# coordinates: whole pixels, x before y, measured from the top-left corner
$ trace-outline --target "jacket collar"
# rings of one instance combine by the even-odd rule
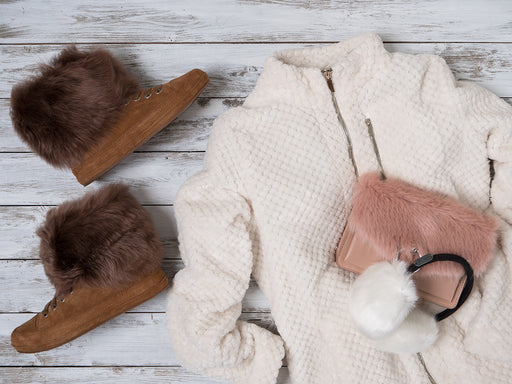
[[[254,106],[272,104],[273,101],[282,102],[289,102],[296,104],[311,103],[312,96],[325,95],[325,81],[321,71],[328,68],[333,69],[333,80],[335,85],[339,84],[346,91],[360,88],[366,83],[389,62],[391,55],[384,47],[381,38],[375,33],[366,33],[342,42],[327,45],[288,50],[277,51],[266,59],[263,71],[252,94],[246,100],[246,104]]]
[[[265,71],[286,71],[297,72],[304,75],[317,72],[329,68],[340,71],[356,71],[361,68],[368,70],[370,65],[377,63],[389,54],[384,48],[382,40],[377,34],[371,33],[366,33],[338,43],[324,46],[279,51],[270,56],[266,61],[265,66]]]
[[[338,102],[343,106],[356,104],[359,97],[366,92],[366,88],[372,84],[371,80],[378,77],[391,60],[391,54],[386,51],[379,36],[370,32],[339,43],[300,49],[277,51],[266,60],[264,71],[260,77],[254,90],[245,100],[244,105],[250,108],[265,107],[286,104],[303,110],[313,115],[319,126],[319,131],[325,138],[327,147],[338,169],[344,169],[345,156],[340,156],[340,151],[346,151],[346,138],[340,131],[339,123],[332,105],[332,97],[321,70],[332,68],[332,79]]]

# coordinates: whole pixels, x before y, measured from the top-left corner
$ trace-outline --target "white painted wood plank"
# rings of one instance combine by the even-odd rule
[[[181,115],[167,127],[138,149],[138,152],[153,151],[202,151],[206,150],[207,142],[213,121],[229,108],[243,104],[243,98],[199,98]],[[30,152],[30,150],[18,137],[15,133],[12,127],[9,115],[9,99],[0,99],[0,152]],[[505,101],[512,105],[512,98],[505,98]]]
[[[509,69],[512,64],[512,43],[504,44],[451,44],[447,43],[429,44],[405,44],[392,43],[384,45],[389,52],[402,52],[412,54],[433,54],[438,55],[445,59],[458,80],[468,80],[473,81],[489,89],[501,97],[507,97],[512,96],[512,77]],[[500,80],[496,77],[500,77],[500,72],[505,76]],[[508,82],[508,85],[499,84],[500,81]]]
[[[166,128],[160,132],[144,145],[138,149],[139,152],[152,151],[204,151],[211,128],[214,119],[231,107],[239,105],[244,101],[240,98],[199,98],[184,112]],[[30,152],[30,150],[19,138],[13,129],[9,114],[9,99],[0,99],[0,152]]]
[[[253,88],[258,77],[262,71],[265,58],[277,50],[307,47],[320,44],[190,44],[169,45],[161,44],[117,45],[107,46],[128,68],[139,76],[143,86],[155,85],[180,75],[195,67],[203,69],[210,77],[210,83],[202,93],[202,97],[245,97]],[[469,44],[449,43],[393,43],[384,45],[391,52],[419,53],[434,54],[444,57],[458,78],[472,80],[486,87],[501,97],[512,97],[512,43]],[[8,98],[13,85],[35,73],[38,63],[45,62],[62,49],[64,45],[36,45],[28,46],[6,45],[0,47],[0,98]],[[91,45],[79,46],[88,50]]]
[[[180,367],[57,367],[10,367],[8,368],[0,368],[0,383],[11,384],[27,383],[76,384],[131,384],[135,383],[142,384],[167,384],[171,383],[180,384],[215,384],[226,383],[223,381],[205,377],[195,374]],[[283,366],[280,371],[279,375],[277,379],[277,384],[291,384],[288,368]]]
[[[194,374],[180,367],[163,367],[159,368],[153,367],[62,367],[55,368],[53,367],[19,367],[17,368],[0,368],[0,383],[11,384],[23,383],[82,384],[131,384],[136,383],[141,384],[176,383],[199,384],[217,384],[224,383],[224,381],[212,379]]]
[[[38,259],[39,238],[35,233],[36,229],[44,222],[46,213],[51,206],[0,206],[0,259]],[[179,258],[179,253],[177,247],[177,231],[174,213],[174,208],[171,206],[146,206],[145,209],[149,212],[164,245],[165,250],[164,254],[164,258],[169,259],[175,259]]]
[[[0,258],[0,285],[5,292],[16,292],[16,295],[0,295],[0,312],[39,312],[53,296],[54,291],[47,279],[38,257],[39,238],[35,234],[35,230],[44,220],[46,212],[50,207],[0,207],[0,247],[2,251]],[[144,208],[149,212],[162,239],[165,249],[163,268],[171,280],[177,271],[183,267],[179,254],[177,242],[177,231],[173,206],[148,206]],[[243,303],[244,311],[269,311],[269,304],[266,297],[252,280]],[[131,312],[160,312],[165,311],[165,298],[163,294],[156,298],[136,308]]]
[[[245,97],[253,87],[259,75],[265,58],[281,46],[274,44],[229,45],[221,44],[187,44],[181,45],[147,44],[139,45],[127,44],[117,45],[102,46],[111,50],[127,67],[130,71],[137,75],[143,87],[156,85],[168,81],[185,73],[194,68],[199,68],[207,72],[211,81],[201,94],[202,97]],[[62,45],[33,45],[29,46],[5,45],[0,47],[0,98],[9,98],[12,86],[17,82],[23,80],[35,73],[39,64],[48,61],[65,47]],[[79,45],[79,48],[88,49],[97,48],[97,45]]]
[[[0,260],[0,284],[3,292],[16,292],[12,295],[8,294],[0,295],[0,312],[31,312],[36,313],[42,310],[47,302],[53,298],[54,290],[45,275],[44,270],[39,260]],[[261,311],[267,312],[271,309],[268,300],[252,279],[243,301],[243,309],[250,312]],[[166,294],[163,293],[129,312],[166,312]],[[162,266],[171,282],[176,272],[183,268],[182,260],[164,260]]]
[[[51,167],[34,154],[30,153],[0,153],[0,168],[2,172],[0,180],[0,205],[57,205],[66,200],[82,196],[85,190],[96,189],[100,186],[114,182],[124,182],[131,186],[131,190],[135,197],[143,204],[172,204],[177,190],[185,180],[202,169],[203,153],[174,153],[156,152],[154,153],[134,153],[101,178],[85,188],[80,185],[69,170],[60,170]]]
[[[39,241],[35,231],[40,224],[44,221],[44,217],[48,207],[0,207],[0,250],[1,248],[0,258],[5,259],[26,259],[38,258],[38,251]]]
[[[18,366],[22,365],[45,366],[142,366],[178,366],[179,363],[172,349],[165,325],[165,313],[128,313],[120,316],[67,344],[49,351],[33,354],[18,354],[10,344],[10,334],[13,329],[31,318],[32,314],[0,314],[0,360],[2,366]],[[251,321],[265,328],[275,332],[275,326],[270,314],[260,313],[242,313],[241,320]]]
[[[391,0],[347,1],[236,0],[203,1],[199,0],[154,0],[150,2],[127,0],[119,4],[100,0],[78,1],[56,0],[50,8],[45,0],[6,1],[2,5],[0,41],[6,43],[105,42],[204,42],[221,41],[225,42],[284,41],[333,41],[370,30],[381,32],[387,40],[398,41],[512,41],[512,9],[508,0],[481,1],[477,0],[440,0],[399,2]]]

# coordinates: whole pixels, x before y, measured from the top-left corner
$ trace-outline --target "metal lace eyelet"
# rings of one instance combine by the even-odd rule
[[[48,313],[44,313],[43,316],[45,318],[49,317],[48,316]]]
[[[52,311],[53,311],[58,307],[55,305],[51,307]]]
[[[133,99],[134,102],[136,102],[140,100],[141,99],[141,95],[139,94],[137,98]]]
[[[73,292],[73,288],[72,287],[69,293],[70,294],[74,293]]]
[[[151,96],[151,92],[148,93],[143,96],[147,99],[149,99]]]
[[[64,303],[65,302],[65,298],[63,298],[59,300],[61,301],[59,302]]]
[[[161,87],[155,90],[155,94],[160,94],[162,92],[162,88]]]

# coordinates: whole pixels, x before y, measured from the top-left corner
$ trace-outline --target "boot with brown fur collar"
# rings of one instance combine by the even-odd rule
[[[41,66],[41,74],[15,86],[11,94],[11,116],[15,130],[23,141],[35,152],[53,166],[71,168],[80,183],[86,185],[108,171],[170,123],[196,99],[208,83],[208,76],[202,71],[195,69],[182,76],[167,83],[151,88],[140,90],[137,81],[109,51],[99,49],[84,53],[73,46],[64,50],[47,65]]]
[[[168,285],[168,279],[160,267],[163,253],[162,244],[148,214],[128,191],[126,186],[117,184],[105,187],[78,200],[66,202],[48,212],[45,223],[37,231],[41,239],[40,257],[47,276],[56,289],[55,297],[45,306],[44,310],[14,330],[11,336],[11,343],[19,352],[33,353],[52,349],[70,341],[118,315],[148,300],[164,290]]]

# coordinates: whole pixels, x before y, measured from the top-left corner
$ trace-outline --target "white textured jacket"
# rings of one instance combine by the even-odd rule
[[[238,383],[275,383],[285,352],[293,384],[365,383],[512,383],[512,108],[492,93],[473,84],[456,80],[441,57],[387,52],[377,34],[365,34],[338,44],[278,52],[270,56],[254,90],[242,106],[228,111],[216,120],[208,145],[204,170],[187,181],[180,190],[176,202],[180,249],[186,267],[176,275],[168,299],[168,328],[175,352],[185,368]],[[350,197],[356,175],[379,168],[364,119],[371,119],[385,172],[418,186],[450,195],[478,210],[495,214],[501,221],[501,240],[493,261],[482,278],[477,280],[470,298],[456,314],[440,323],[440,338],[420,359],[419,355],[394,355],[377,350],[352,326],[347,310],[348,289],[356,276],[335,266],[335,250],[350,209]],[[251,272],[269,300],[279,335],[238,319]],[[322,70],[332,69],[333,98]]]

